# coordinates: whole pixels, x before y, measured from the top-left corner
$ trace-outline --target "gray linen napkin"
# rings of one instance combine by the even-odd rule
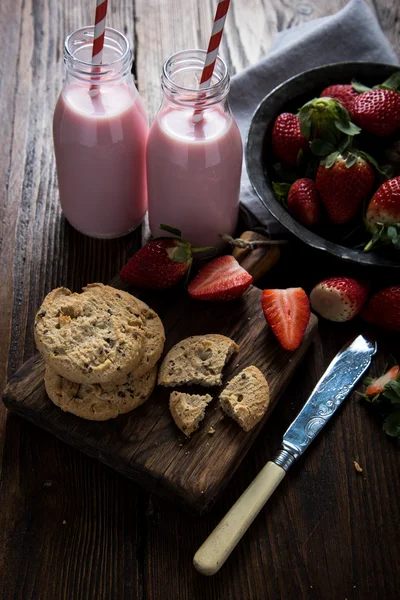
[[[332,16],[317,19],[278,33],[274,40],[269,56],[232,78],[230,96],[230,104],[239,126],[244,145],[252,115],[260,102],[271,90],[287,79],[303,71],[330,63],[352,61],[371,61],[398,64],[397,57],[368,6],[361,0],[352,0],[339,12]],[[258,198],[253,190],[244,165],[242,174],[241,193],[242,215],[248,228],[265,228],[271,236],[282,233],[283,228],[269,213]]]

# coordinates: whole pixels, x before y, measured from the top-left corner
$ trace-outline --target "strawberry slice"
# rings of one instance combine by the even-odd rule
[[[380,377],[373,381],[367,388],[365,392],[366,396],[374,396],[380,393],[384,390],[385,385],[390,381],[396,379],[399,373],[400,368],[397,364],[396,366],[394,366],[384,374]]]
[[[253,280],[252,276],[243,268],[239,264],[235,258],[231,255],[226,255],[213,260],[200,269],[199,273],[188,286],[188,291],[191,296],[197,300],[216,301],[226,301],[234,299],[243,294],[251,284]]]
[[[262,300],[262,308],[266,319],[278,341],[285,350],[294,350],[298,348],[304,336],[305,331],[310,319],[310,304],[307,296],[305,292],[302,288],[289,288],[287,289],[269,289],[263,291]]]

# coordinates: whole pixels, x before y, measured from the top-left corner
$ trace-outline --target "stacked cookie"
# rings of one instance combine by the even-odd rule
[[[163,325],[157,314],[143,302],[126,292],[97,283],[87,285],[79,295],[65,288],[55,289],[46,297],[35,318],[35,342],[46,363],[45,386],[50,399],[63,410],[86,419],[100,421],[109,419],[130,411],[142,404],[150,397],[157,379],[157,363],[163,351],[165,336]]]

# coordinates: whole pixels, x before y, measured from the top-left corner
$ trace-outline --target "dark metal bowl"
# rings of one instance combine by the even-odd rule
[[[399,66],[376,63],[355,62],[331,64],[304,72],[288,80],[276,88],[264,98],[254,113],[250,127],[246,147],[246,163],[249,177],[255,191],[266,209],[290,232],[309,246],[329,253],[346,261],[374,266],[400,268],[400,252],[388,247],[367,253],[360,249],[354,249],[335,242],[333,234],[328,240],[323,232],[318,233],[308,229],[295,220],[277,200],[272,190],[272,164],[271,133],[275,118],[282,112],[295,112],[308,100],[316,96],[327,86],[339,83],[349,83],[353,78],[371,86],[383,81],[393,73],[399,70]],[[329,229],[334,232],[334,225]]]

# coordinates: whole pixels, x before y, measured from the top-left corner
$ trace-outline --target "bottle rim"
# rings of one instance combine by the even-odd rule
[[[198,71],[198,81],[200,78],[207,52],[202,49],[189,49],[177,52],[170,56],[164,63],[162,71],[161,82],[163,92],[173,101],[178,104],[192,107],[199,103],[205,105],[214,104],[220,102],[225,98],[229,91],[230,83],[227,66],[221,57],[217,56],[211,83],[208,87],[200,88],[188,87],[177,82],[174,78],[176,74],[186,70]]]
[[[118,77],[124,76],[130,72],[132,61],[132,51],[128,40],[125,35],[115,29],[108,27],[105,28],[105,34],[104,43],[107,48],[115,53],[115,59],[96,65],[89,61],[82,59],[78,54],[87,48],[91,49],[93,44],[94,32],[94,25],[89,25],[77,29],[71,32],[65,39],[63,53],[65,66],[68,72],[78,79],[87,80],[95,80],[99,83]]]

